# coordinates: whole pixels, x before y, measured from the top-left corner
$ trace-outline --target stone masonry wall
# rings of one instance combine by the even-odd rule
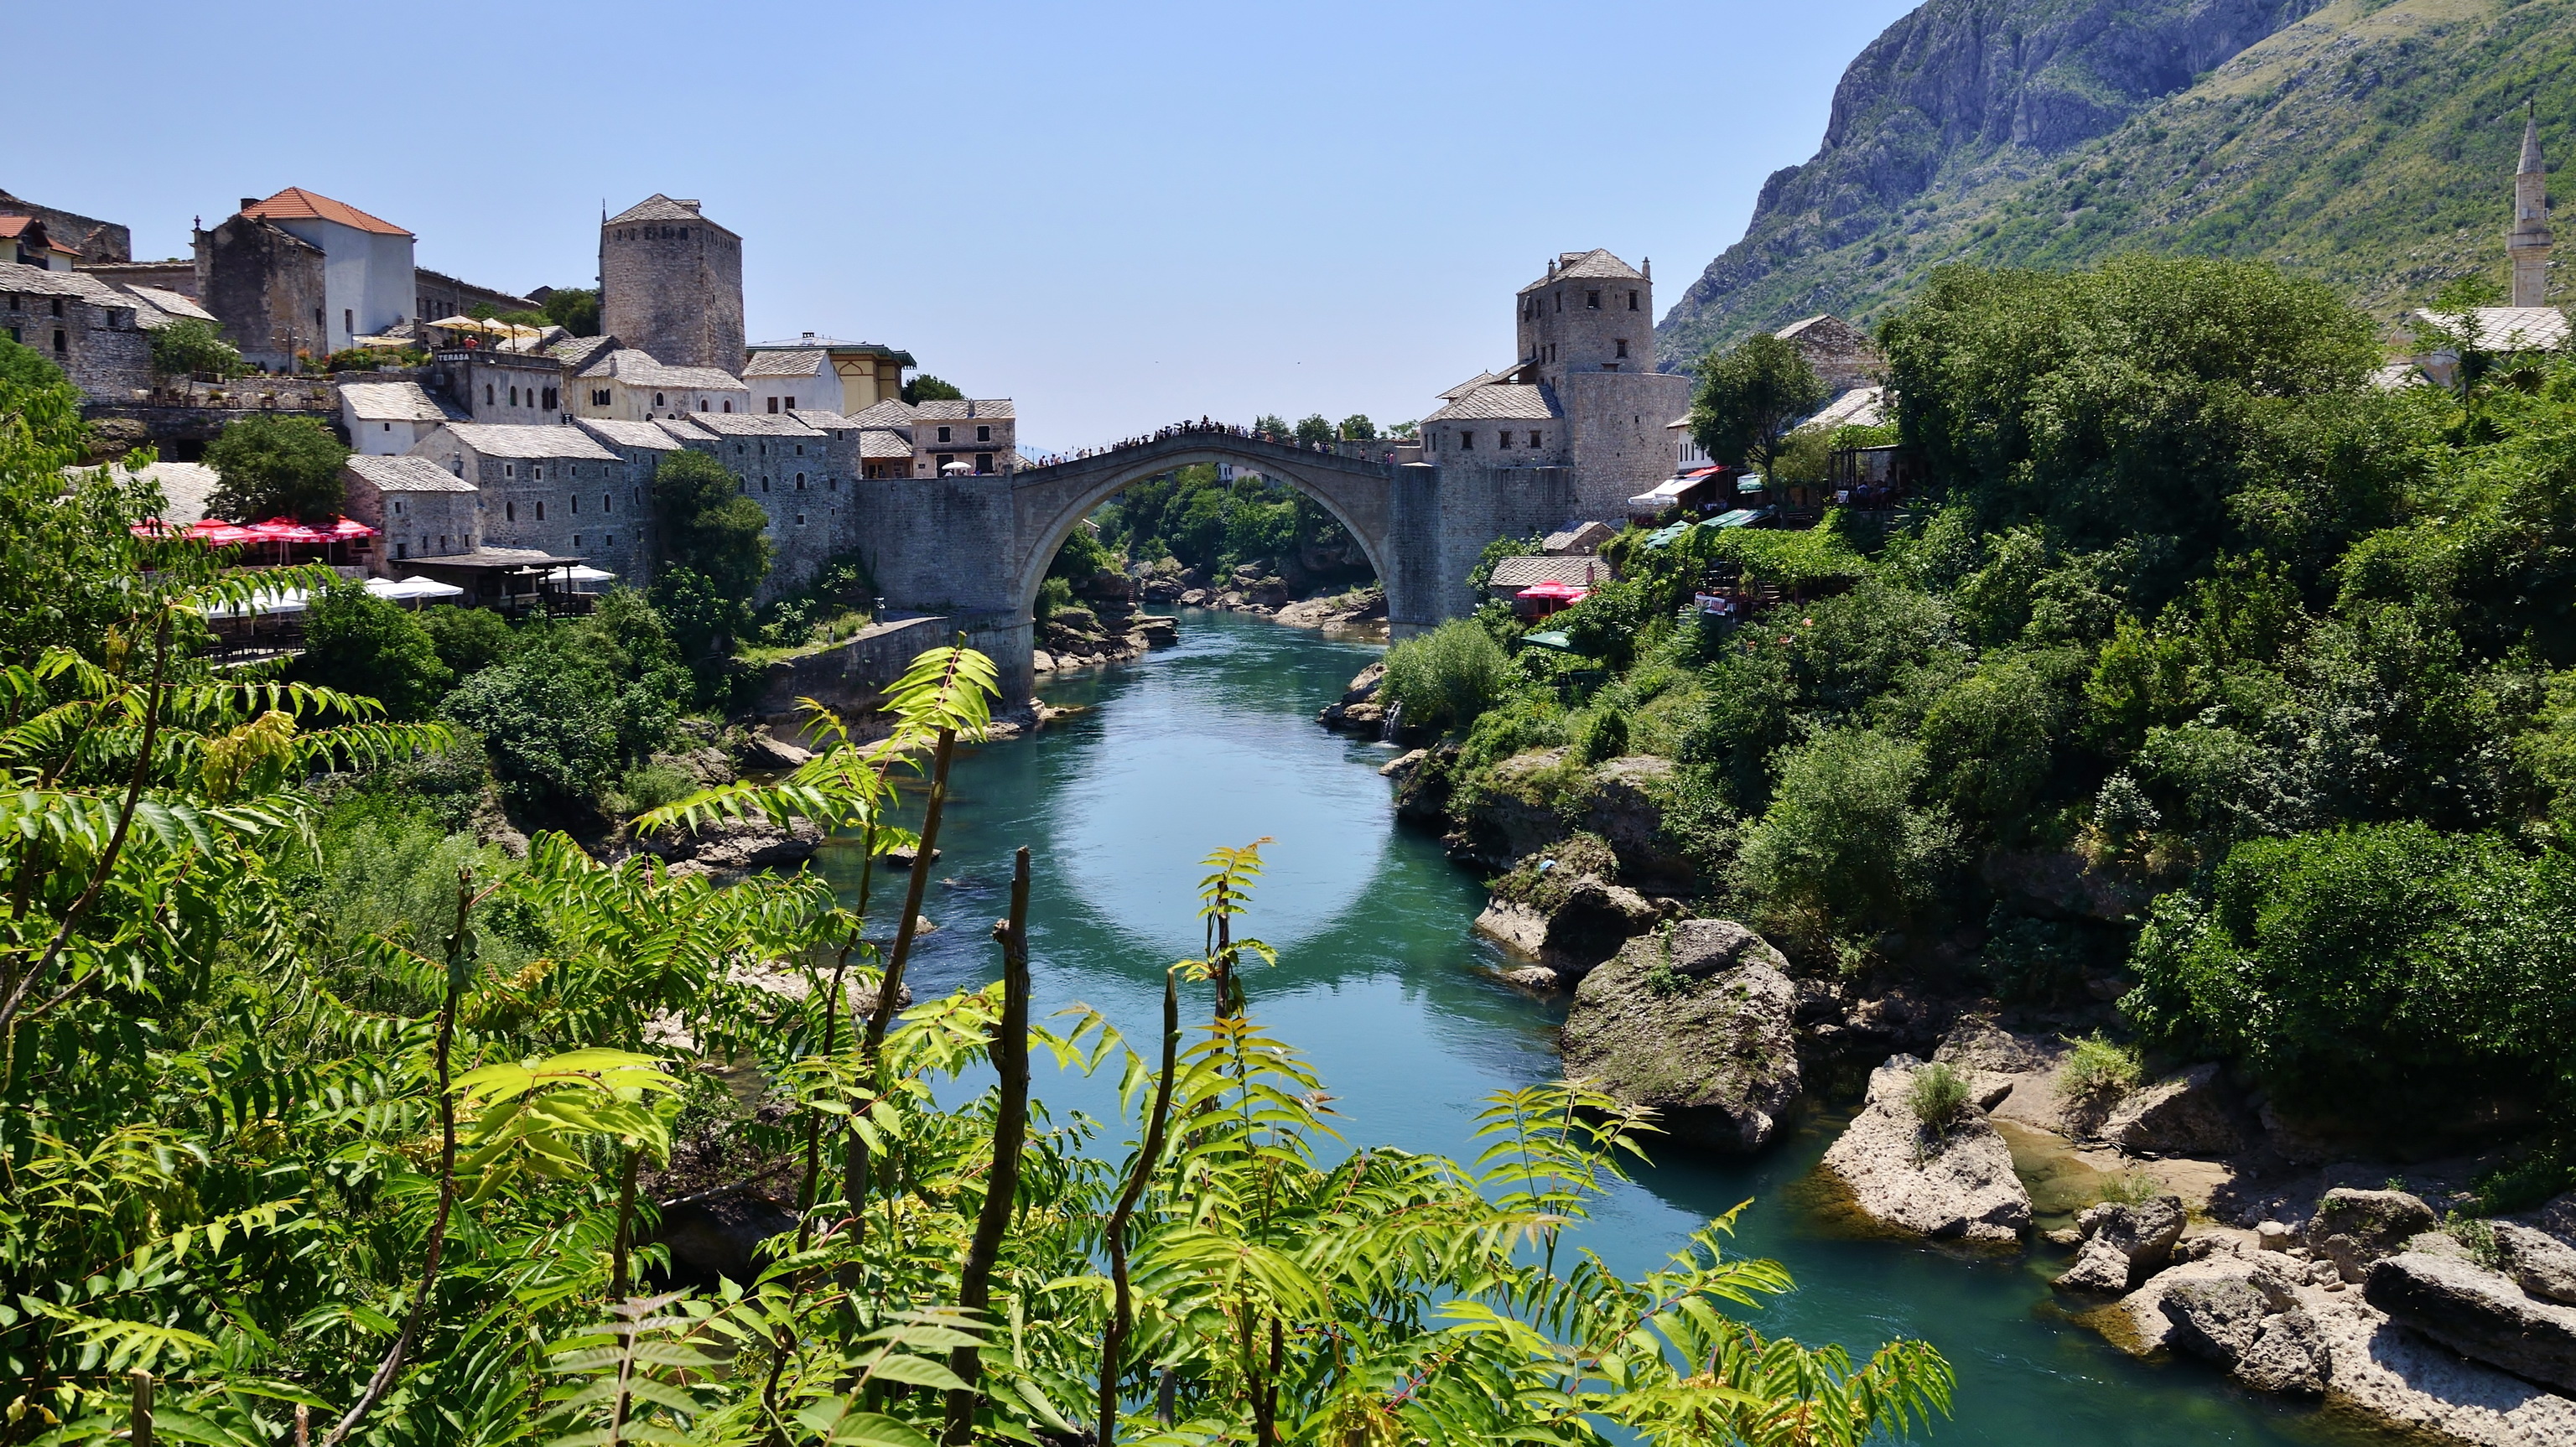
[[[319,351],[324,330],[321,314],[325,305],[324,258],[320,250],[265,221],[236,214],[210,231],[197,232],[198,303],[219,320],[225,336],[250,362],[267,370],[290,370],[297,350]]]
[[[745,364],[741,240],[722,227],[699,221],[634,223],[602,228],[603,330],[671,366],[713,367],[737,376]]]
[[[1583,518],[1615,522],[1625,515],[1625,498],[1647,491],[1673,475],[1675,458],[1667,424],[1688,410],[1692,383],[1676,374],[1570,373],[1558,391],[1574,441],[1573,459],[1579,482],[1578,504]]]

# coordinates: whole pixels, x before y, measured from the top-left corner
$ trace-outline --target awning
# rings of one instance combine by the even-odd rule
[[[246,604],[227,603],[210,611],[207,616],[224,618],[297,614],[307,611],[311,599],[306,590],[290,588],[252,593]]]
[[[1685,522],[1671,524],[1657,530],[1647,536],[1643,541],[1642,546],[1653,549],[1659,549],[1667,546],[1691,530],[1696,524]]]
[[[1573,652],[1574,648],[1569,635],[1561,631],[1553,630],[1526,634],[1519,640],[1522,644],[1562,652]]]
[[[1766,507],[1759,509],[1736,509],[1704,521],[1700,526],[1708,528],[1725,529],[1746,527],[1769,515],[1772,509]]]
[[[367,579],[364,585],[369,594],[388,601],[403,602],[441,600],[462,597],[464,592],[463,588],[425,578]]]
[[[1515,596],[1525,599],[1577,602],[1588,596],[1589,589],[1579,588],[1555,579],[1549,579],[1520,590]]]
[[[554,570],[548,574],[548,580],[556,582],[585,583],[614,582],[619,576],[612,572],[583,565],[574,565]]]
[[[1678,501],[1682,495],[1699,484],[1700,479],[1689,477],[1676,477],[1665,481],[1647,493],[1631,496],[1627,501],[1631,508],[1643,510],[1659,510]]]

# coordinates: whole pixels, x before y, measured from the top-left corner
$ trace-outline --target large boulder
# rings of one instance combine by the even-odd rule
[[[2031,1223],[2031,1197],[2013,1170],[2009,1148],[1980,1112],[1953,1124],[1945,1135],[1935,1136],[1916,1117],[1907,1099],[1914,1076],[1926,1063],[1910,1055],[1899,1055],[1872,1073],[1866,1106],[1827,1152],[1821,1167],[1848,1187],[1856,1210],[1886,1227],[1935,1239],[1996,1243],[2015,1242]]]
[[[724,1187],[659,1204],[659,1228],[654,1240],[668,1249],[668,1267],[649,1274],[656,1289],[716,1290],[727,1280],[748,1288],[768,1265],[765,1243],[796,1229],[797,1217],[792,1210],[751,1187]]]
[[[809,820],[798,818],[790,829],[781,827],[763,818],[709,820],[694,829],[681,827],[659,831],[638,841],[641,847],[690,872],[731,873],[796,864],[810,858],[825,841],[821,830]]]
[[[2542,1231],[2512,1222],[2498,1221],[2491,1226],[2504,1271],[2531,1295],[2563,1304],[2576,1304],[2576,1248]]]
[[[2319,1324],[2306,1310],[2294,1306],[2266,1318],[2256,1338],[2234,1365],[2234,1374],[2248,1386],[2261,1391],[2308,1397],[2323,1395],[2331,1372],[2331,1353]]]
[[[2218,1064],[2207,1063],[2154,1083],[2124,1098],[2104,1123],[2100,1134],[2132,1155],[2225,1156],[2241,1151],[2245,1144],[2235,1120],[2237,1107]]]
[[[2225,1366],[2234,1366],[2252,1349],[2268,1316],[2289,1306],[2294,1299],[2288,1290],[2259,1272],[2201,1278],[2177,1284],[2162,1292],[2161,1309],[2172,1326],[2170,1345]]]
[[[2371,1266],[2364,1290],[2364,1299],[2396,1321],[2453,1350],[2562,1392],[2576,1393],[2576,1309],[2537,1301],[2507,1278],[2464,1261],[2410,1252],[2382,1258]]]
[[[2304,1233],[2309,1248],[2336,1265],[2345,1281],[2357,1283],[2364,1279],[2374,1262],[2402,1251],[2409,1240],[2438,1226],[2436,1215],[2421,1199],[2401,1191],[2336,1188],[2326,1192]]]
[[[1656,1107],[1666,1130],[1687,1141],[1724,1150],[1751,1151],[1769,1143],[1803,1086],[1790,1025],[1796,1001],[1781,955],[1756,933],[1730,920],[1686,920],[1628,941],[1612,959],[1583,977],[1561,1035],[1567,1076],[1590,1080],[1625,1103]]]
[[[1653,928],[1660,915],[1655,906],[1634,890],[1587,873],[1559,882],[1553,880],[1532,899],[1521,900],[1495,896],[1473,924],[1474,930],[1516,954],[1555,972],[1565,984],[1577,981],[1633,938]]]
[[[2060,1290],[2101,1295],[2120,1295],[2168,1263],[2186,1222],[2181,1198],[2167,1194],[2142,1203],[2102,1202],[2081,1212],[2076,1223],[2082,1241],[2075,1262],[2052,1283]]]
[[[1376,736],[1383,730],[1385,719],[1385,705],[1378,695],[1386,672],[1383,660],[1371,663],[1353,678],[1340,699],[1321,710],[1317,721],[1327,729]]]

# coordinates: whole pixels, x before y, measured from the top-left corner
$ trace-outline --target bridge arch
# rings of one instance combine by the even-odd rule
[[[1232,462],[1278,480],[1319,505],[1352,535],[1393,604],[1399,578],[1392,561],[1392,464],[1322,453],[1218,433],[1183,433],[1176,436],[1044,468],[1026,470],[1014,477],[1015,532],[1030,546],[1017,559],[1012,595],[1016,619],[1030,618],[1049,566],[1073,529],[1099,505],[1133,484],[1195,464]]]

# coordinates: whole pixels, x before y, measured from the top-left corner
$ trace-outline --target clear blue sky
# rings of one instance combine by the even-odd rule
[[[592,282],[598,216],[656,192],[702,199],[709,215],[745,236],[748,324],[754,340],[812,330],[897,344],[974,395],[1016,397],[1027,444],[1074,447],[1186,416],[1365,412],[1383,422],[1422,415],[1441,389],[1509,358],[1512,295],[1555,251],[1600,247],[1653,261],[1664,306],[1742,230],[1763,176],[1814,151],[1841,68],[1912,0],[1389,5],[1307,0],[1291,4],[546,5],[24,4],[8,20],[11,53],[62,61],[20,67],[14,137],[0,146],[0,189],[132,226],[138,257],[185,255],[191,216],[226,216],[242,197],[302,184],[416,231],[418,263],[506,289]]]

